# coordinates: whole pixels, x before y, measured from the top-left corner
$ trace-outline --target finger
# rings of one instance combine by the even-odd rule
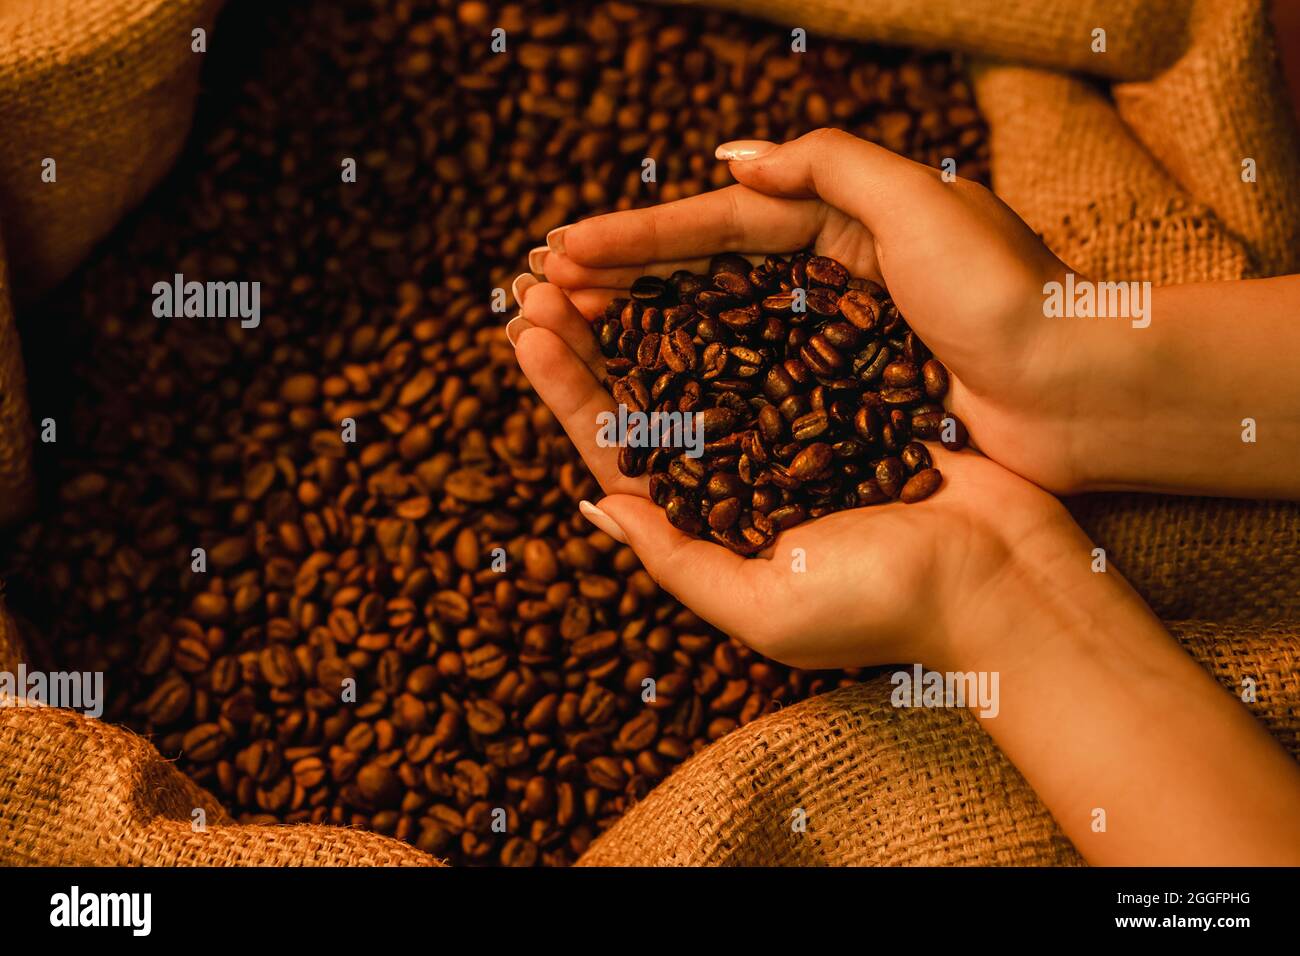
[[[821,129],[760,153],[753,158],[730,160],[729,166],[733,176],[747,188],[775,197],[806,200],[815,197],[861,220],[873,234],[884,236],[895,222],[922,221],[949,208],[953,197],[937,171],[837,129]],[[746,144],[757,150],[772,145],[742,142],[725,144],[718,149],[719,159],[731,153],[744,152]]]
[[[607,267],[695,259],[726,251],[792,252],[811,244],[821,225],[822,205],[815,201],[789,201],[739,186],[733,186],[666,204],[594,217],[562,228],[547,238],[551,249],[586,267]]]
[[[594,267],[581,264],[564,254],[548,253],[546,260],[547,280],[565,288],[602,287],[628,289],[634,280],[643,275],[651,275],[666,278],[681,268],[694,273],[707,273],[710,257],[703,257],[607,267]]]
[[[631,479],[623,475],[617,467],[618,447],[603,447],[596,441],[600,429],[598,414],[615,411],[614,402],[583,362],[558,335],[549,329],[534,326],[524,330],[516,341],[516,356],[525,375],[560,423],[605,492],[647,496],[648,481],[644,478]]]
[[[571,289],[565,289],[571,302],[587,321],[591,322],[604,317],[605,311],[610,302],[617,298],[626,298],[629,292],[626,288],[593,288]]]
[[[740,636],[755,632],[755,620],[762,615],[761,589],[755,585],[769,562],[748,560],[721,546],[689,536],[670,525],[663,510],[648,499],[619,494],[604,498],[597,505],[598,509],[613,520],[652,577],[667,591],[705,620],[729,634]]]
[[[602,380],[604,372],[604,360],[587,319],[562,290],[549,281],[528,287],[521,305],[521,315],[533,326],[548,329],[560,338],[583,362],[598,381]]]

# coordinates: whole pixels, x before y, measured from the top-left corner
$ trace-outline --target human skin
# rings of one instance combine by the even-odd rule
[[[1086,859],[1095,864],[1300,864],[1300,768],[1237,701],[1188,658],[1116,571],[1095,572],[1092,545],[1051,493],[1114,487],[1296,496],[1296,477],[1280,466],[1300,444],[1295,408],[1283,373],[1258,367],[1286,341],[1285,299],[1300,292],[1288,279],[1242,285],[1259,321],[1236,325],[1230,345],[1213,325],[1230,293],[1186,287],[1158,291],[1147,329],[1116,320],[1047,319],[1042,287],[1068,270],[1006,206],[976,184],[943,181],[936,172],[842,133],[822,130],[788,144],[737,143],[724,146],[739,186],[659,207],[604,216],[566,227],[529,261],[548,281],[515,283],[523,314],[508,331],[524,372],[563,424],[607,495],[582,511],[600,528],[631,545],[656,581],[702,617],[773,659],[801,667],[848,667],[915,661],[939,671],[997,671],[1001,709],[982,724],[1018,768]],[[893,504],[835,514],[785,532],[766,557],[750,561],[676,531],[646,496],[646,481],[620,475],[613,450],[596,446],[596,414],[615,406],[599,382],[600,360],[587,321],[637,275],[697,269],[720,251],[789,252],[808,246],[887,286],[907,320],[951,371],[950,407],[966,421],[983,454],[931,449],[945,480],[939,494],[916,505]],[[1240,419],[1249,415],[1274,445],[1241,443]],[[789,555],[802,548],[806,570],[796,572]],[[1105,831],[1094,829],[1098,809],[1105,812]],[[1235,417],[1235,429],[1206,427]]]

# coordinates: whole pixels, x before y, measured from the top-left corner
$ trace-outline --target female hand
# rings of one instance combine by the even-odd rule
[[[840,131],[827,128],[782,145],[745,141],[719,147],[739,185],[660,206],[599,216],[556,230],[530,257],[530,267],[565,291],[585,317],[595,318],[610,298],[644,273],[666,276],[679,267],[702,271],[710,257],[721,252],[786,253],[809,247],[844,264],[852,273],[884,284],[910,325],[951,372],[950,408],[968,425],[973,440],[984,453],[1016,473],[1059,493],[1076,489],[1081,471],[1075,456],[1077,411],[1088,370],[1062,321],[1044,319],[1044,282],[1062,277],[1066,268],[1015,214],[989,191],[964,179],[945,182],[938,172]],[[531,307],[522,312],[532,322]]]
[[[661,508],[649,501],[647,479],[622,476],[617,466],[617,448],[598,445],[598,415],[617,407],[598,379],[603,363],[585,318],[560,288],[547,282],[523,290],[528,327],[514,336],[518,359],[530,381],[564,427],[607,495],[597,508],[583,502],[583,512],[600,528],[630,545],[658,583],[707,621],[771,658],[802,668],[850,667],[897,661],[924,661],[932,666],[956,665],[967,657],[967,644],[982,632],[981,622],[1004,621],[1007,601],[1018,601],[1027,561],[1037,573],[1056,561],[1086,562],[1089,544],[1054,497],[975,453],[953,453],[933,444],[931,454],[945,481],[935,496],[916,504],[893,503],[832,514],[783,532],[765,557],[747,560],[718,545],[688,537],[669,523]]]

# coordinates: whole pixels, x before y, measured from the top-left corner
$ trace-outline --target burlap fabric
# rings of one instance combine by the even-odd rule
[[[659,786],[587,851],[579,865],[1081,865],[1082,860],[1028,785],[966,710],[895,709],[888,701],[893,688],[886,674],[865,684],[822,695],[752,723],[715,743]],[[1260,681],[1255,712],[1293,754],[1300,754],[1300,641],[1293,628],[1180,623],[1171,626],[1184,648],[1237,694],[1246,675]]]
[[[8,262],[0,249],[0,525],[28,511],[34,500],[31,467],[32,423],[13,313],[14,302],[27,302],[65,276],[168,169],[185,142],[203,57],[192,50],[192,30],[210,31],[220,0],[0,0],[0,236],[7,240]]]
[[[70,711],[34,706],[19,707],[0,695],[0,865],[124,865],[271,865],[430,865],[436,861],[407,844],[362,831],[323,826],[236,826],[216,800],[168,763],[147,740],[127,731]],[[22,657],[19,637],[10,614],[0,606],[0,670],[14,671]]]
[[[979,61],[973,73],[977,96],[992,130],[995,187],[1075,269],[1118,278],[1172,282],[1295,272],[1300,249],[1300,153],[1277,75],[1269,29],[1259,5],[1241,0],[1154,2],[1039,0],[813,0],[721,0],[719,4],[818,32],[961,51],[1008,62]],[[967,713],[891,708],[884,678],[795,705],[741,728],[687,763],[591,847],[585,865],[829,863],[936,864],[1078,864],[1080,859],[1027,785]],[[149,743],[125,731],[67,712],[0,706],[0,863],[353,864],[434,862],[414,849],[368,834],[321,827],[234,826],[213,798],[165,763]],[[1300,588],[1300,522],[1295,505],[1103,494],[1070,503],[1076,515],[1162,616],[1174,632],[1190,653],[1234,691],[1247,675],[1260,685],[1254,711],[1293,754],[1300,751]],[[102,216],[42,234],[43,223],[69,223],[18,172],[39,167],[40,142],[0,143],[0,187],[21,196],[0,195],[0,227],[13,244],[21,229],[23,282],[37,290],[68,267],[138,194],[137,184],[103,181]],[[80,17],[64,17],[61,30],[38,26],[33,11],[64,4],[0,0],[0,119],[19,101],[10,63],[45,71],[50,91],[65,87],[121,106],[109,74],[66,77],[40,49],[75,50],[94,63],[94,42],[67,39]],[[82,3],[119,42],[110,60],[127,77],[153,75],[133,64],[158,56],[154,45],[131,45],[130,35],[163,35],[213,12],[209,2]],[[162,127],[183,131],[193,87],[191,78],[139,100],[158,111],[144,127],[155,146]],[[81,124],[50,121],[49,129],[65,130],[71,155],[117,113],[90,108]],[[22,653],[8,615],[0,612],[0,668],[14,668]],[[6,291],[0,305],[0,377],[15,369]],[[25,106],[26,136],[57,97]],[[1107,30],[1107,54],[1091,52],[1091,29]],[[1241,183],[1241,160],[1255,159],[1259,182]],[[1095,84],[1056,69],[1113,82],[1110,98]],[[15,58],[5,41],[28,43],[29,54]],[[206,829],[194,831],[193,810],[205,810]],[[0,399],[0,438],[12,445]],[[806,831],[791,825],[802,810]]]

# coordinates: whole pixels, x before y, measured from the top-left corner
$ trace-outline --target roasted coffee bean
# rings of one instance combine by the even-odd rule
[[[875,467],[874,477],[877,485],[884,494],[891,498],[898,498],[904,482],[905,470],[899,458],[893,457],[888,457],[879,461]]]
[[[649,407],[649,392],[642,380],[636,376],[628,375],[616,381],[612,389],[614,400],[618,403],[626,406],[630,411],[646,412]]]
[[[928,497],[938,489],[942,481],[940,473],[937,469],[928,468],[918,472],[909,479],[900,491],[899,498],[906,503],[915,503]]]
[[[720,472],[716,472],[709,478],[706,488],[706,492],[709,497],[716,501],[731,497],[739,497],[748,493],[748,489],[744,482],[736,475]]]
[[[960,450],[968,444],[969,435],[965,426],[961,419],[950,413],[946,413],[941,420],[938,437],[941,443],[950,450]]]
[[[831,426],[830,417],[824,409],[813,411],[794,420],[791,424],[791,433],[798,442],[811,441],[823,435],[827,434]]]
[[[629,292],[633,300],[653,302],[660,301],[667,290],[667,283],[661,278],[647,275],[639,277],[633,283]]]
[[[618,466],[621,472],[628,477],[638,477],[645,473],[648,454],[646,449],[624,445],[619,449]]]
[[[880,326],[881,310],[880,302],[868,293],[851,289],[840,296],[837,304],[840,313],[852,325],[863,332],[872,333]]]
[[[786,530],[799,524],[807,519],[807,513],[803,506],[798,504],[790,504],[772,510],[769,517],[773,527],[779,531]]]
[[[896,361],[885,367],[883,374],[883,383],[890,388],[904,390],[916,384],[920,373],[914,364],[904,361]]]
[[[221,727],[215,723],[204,723],[196,726],[184,734],[180,747],[189,760],[201,763],[207,763],[217,759],[227,741]]]
[[[876,478],[870,478],[859,483],[855,488],[856,496],[856,503],[860,506],[867,506],[887,502],[892,497],[882,490]]]
[[[709,527],[715,531],[726,531],[735,525],[739,519],[741,512],[741,505],[739,497],[729,497],[715,503],[708,511],[707,520]]]
[[[807,260],[806,269],[808,281],[831,287],[837,290],[843,290],[848,282],[849,276],[848,271],[839,263],[832,259],[822,256],[813,256]]]
[[[687,372],[692,371],[696,368],[697,360],[696,348],[689,333],[683,328],[679,328],[669,334],[661,337],[660,356],[664,363],[674,372]]]
[[[669,521],[678,529],[688,533],[698,532],[701,526],[699,508],[689,499],[678,496],[669,499],[664,507]]]
[[[948,389],[948,374],[946,369],[941,363],[934,359],[930,359],[921,366],[925,392],[928,398],[937,401],[943,398]]]
[[[791,475],[800,481],[811,481],[823,475],[830,466],[833,454],[829,445],[823,442],[818,442],[808,446],[798,453],[790,464],[789,470]]]
[[[931,456],[923,444],[914,441],[907,444],[901,451],[899,456],[908,473],[913,475],[918,472],[932,467]]]
[[[904,405],[919,402],[924,398],[924,392],[920,387],[895,388],[887,387],[881,389],[880,394],[881,400],[890,405]]]
[[[715,278],[722,272],[734,272],[743,276],[750,271],[751,265],[745,257],[737,253],[720,253],[711,259],[709,267],[709,274]]]

